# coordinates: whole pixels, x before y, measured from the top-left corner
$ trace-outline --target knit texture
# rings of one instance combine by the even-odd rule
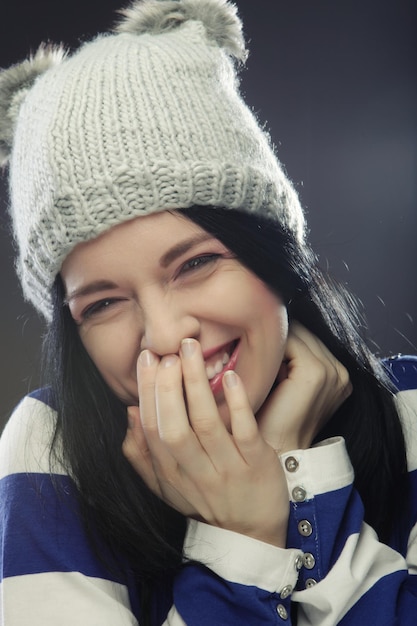
[[[235,58],[244,59],[245,50],[235,6],[223,0],[147,0],[135,3],[127,11],[117,33],[100,36],[43,73],[25,94],[14,125],[14,136],[10,159],[11,211],[19,254],[17,267],[25,295],[48,320],[51,316],[51,286],[65,258],[76,244],[96,237],[116,224],[161,210],[185,208],[195,204],[210,205],[261,213],[277,219],[302,241],[304,233],[304,219],[296,193],[283,172],[266,135],[239,94]]]

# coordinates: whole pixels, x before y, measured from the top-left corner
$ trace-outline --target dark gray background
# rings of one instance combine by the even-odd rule
[[[415,266],[417,258],[416,128],[417,124],[416,51],[417,2],[409,0],[237,0],[251,52],[246,68],[241,75],[243,91],[261,120],[266,120],[280,157],[299,192],[308,217],[312,242],[322,261],[338,279],[347,284],[364,304],[368,322],[370,340],[377,354],[417,353]],[[0,425],[21,395],[38,384],[39,370],[38,362],[42,323],[22,300],[13,269],[13,254],[7,218],[7,176],[0,176],[0,333]],[[73,46],[110,26],[120,5],[117,0],[31,0],[7,3],[2,0],[0,7],[0,67],[6,67],[23,58],[42,41],[49,40]]]

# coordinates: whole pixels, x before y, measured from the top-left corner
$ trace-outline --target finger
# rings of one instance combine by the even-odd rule
[[[183,492],[187,472],[203,475],[207,470],[207,460],[188,422],[183,395],[180,362],[177,356],[169,355],[160,360],[154,355],[146,352],[139,357],[138,370],[141,426],[148,449],[150,462],[144,466],[146,451],[142,453],[142,458],[136,457],[136,465],[145,475],[150,488],[171,505],[186,513],[196,510],[188,504]],[[131,442],[128,437],[126,442],[127,452],[131,454]]]
[[[223,431],[225,427],[219,415],[216,402],[210,387],[206,372],[204,360],[199,342],[193,339],[186,339],[182,341],[180,351],[183,375],[190,421],[195,432],[204,431],[207,422],[210,430],[214,426]]]
[[[169,355],[162,358],[158,368],[155,383],[156,408],[159,437],[164,446],[185,474],[190,475],[194,473],[201,475],[213,470],[213,466],[191,425],[184,397],[181,361],[177,355]],[[164,472],[168,471],[165,459],[158,454],[157,458],[161,468],[165,467]]]
[[[158,432],[155,391],[155,382],[159,361],[156,355],[149,350],[143,350],[139,356],[137,364],[137,373],[140,413],[141,422],[144,430],[145,437],[150,441]]]
[[[253,464],[269,452],[266,449],[267,445],[259,432],[258,425],[249,402],[244,386],[239,376],[233,371],[226,371],[223,377],[223,387],[226,400],[229,408],[232,432],[234,442],[241,456],[249,466]]]
[[[319,338],[298,322],[294,322],[291,326],[287,348],[287,358],[290,357],[291,350],[297,349],[297,344],[293,342],[295,338],[299,340],[298,349],[300,351],[305,347],[308,353],[317,358],[316,367],[322,367],[322,374],[328,380],[329,384],[336,386],[343,391],[344,398],[348,397],[352,390],[349,373],[346,367],[339,361]],[[320,371],[316,369],[316,375]]]
[[[198,440],[218,470],[237,459],[236,449],[218,410],[217,404],[208,380],[200,344],[195,339],[186,339],[182,343],[180,352],[189,419]]]
[[[293,449],[304,447],[309,447],[316,428],[315,423],[319,421],[314,419],[315,414],[320,412],[321,399],[320,394],[326,379],[326,372],[321,362],[301,338],[298,332],[293,331],[289,333],[284,357],[285,361],[276,389],[272,392],[258,413],[258,422],[263,437],[268,444],[276,450]]]
[[[319,338],[298,322],[292,322],[289,334],[289,339],[293,340],[295,339],[299,341],[298,346],[300,347],[304,347],[314,355],[318,360],[325,362],[327,361],[334,366],[339,365],[343,368],[342,364],[341,364],[327,347]],[[291,340],[290,341],[289,351],[293,345]]]
[[[128,407],[128,420],[129,426],[124,440],[122,444],[122,450],[124,455],[138,474],[140,475],[149,488],[158,495],[160,495],[159,485],[155,474],[149,448],[143,430],[140,418],[138,407]]]
[[[185,515],[195,515],[197,511],[201,511],[205,512],[204,501],[198,498],[198,493],[192,492],[194,496],[194,507],[187,499],[187,490],[184,486],[184,482],[176,471],[166,474],[162,472],[157,473],[155,466],[158,467],[158,463],[155,463],[146,441],[141,422],[138,407],[128,407],[128,418],[129,426],[122,447],[124,455],[152,492]],[[184,492],[185,496],[181,494],[181,487]],[[196,508],[195,503],[199,504]]]
[[[183,392],[181,362],[177,355],[172,354],[162,358],[156,373],[155,384],[156,416],[159,435],[163,441],[173,444],[177,440],[183,440],[191,431],[186,409]]]
[[[259,425],[263,436],[268,443],[278,450],[301,448],[308,447],[323,425],[344,401],[351,391],[348,372],[319,339],[298,323],[292,325],[288,338],[285,354],[287,376],[284,380],[280,379],[277,387],[271,394],[258,415]]]
[[[144,350],[140,355],[138,361],[137,370],[141,427],[149,449],[154,469],[163,462],[166,468],[170,463],[172,468],[175,463],[166,447],[161,439],[159,430],[157,406],[156,395],[156,380],[158,371],[160,364],[158,357],[148,350]]]
[[[285,353],[285,357],[288,363],[300,356],[304,356],[304,358],[323,358],[323,354],[327,351],[329,356],[333,356],[331,354],[324,345],[317,337],[298,322],[293,322],[291,325],[289,330]]]

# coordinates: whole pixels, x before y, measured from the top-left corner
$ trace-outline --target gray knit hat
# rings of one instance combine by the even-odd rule
[[[19,255],[17,267],[25,295],[48,320],[51,316],[51,287],[63,261],[76,244],[96,237],[116,224],[161,210],[184,208],[196,204],[237,208],[274,217],[303,241],[304,219],[296,193],[283,172],[267,137],[239,95],[235,67],[246,58],[242,27],[234,5],[226,0],[137,0],[123,12],[123,18],[114,33],[99,36],[68,57],[62,49],[42,47],[34,57],[0,74],[0,163],[10,162],[10,209]]]

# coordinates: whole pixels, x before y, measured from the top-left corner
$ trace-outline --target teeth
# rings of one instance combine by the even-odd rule
[[[214,368],[216,373],[217,374],[218,374],[222,371],[223,367],[223,364],[221,360],[218,360],[215,364]]]
[[[215,375],[221,373],[224,367],[229,361],[230,357],[228,353],[226,352],[225,352],[222,358],[217,360],[214,365],[207,365],[206,367],[206,371],[207,377],[209,380],[213,379]]]

